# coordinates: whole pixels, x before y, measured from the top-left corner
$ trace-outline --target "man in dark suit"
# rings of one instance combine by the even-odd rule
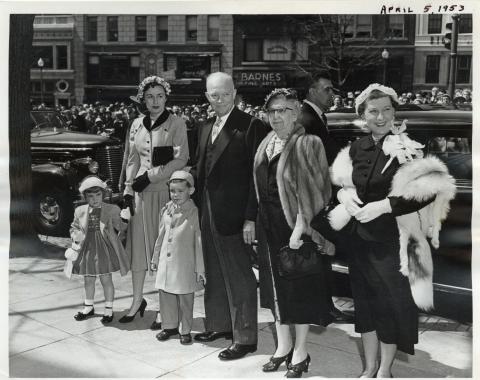
[[[330,75],[327,71],[320,71],[308,77],[306,98],[303,103],[301,113],[297,121],[304,126],[307,134],[312,134],[320,137],[325,148],[326,155],[329,166],[332,164],[340,149],[335,140],[329,135],[327,122],[327,118],[325,112],[329,110],[333,103],[334,90]],[[353,316],[345,313],[336,308],[332,300],[328,299],[331,309],[331,314],[334,318],[334,322],[341,323],[353,323]],[[327,255],[322,255],[326,270],[325,274],[329,279],[330,285],[333,281],[333,277],[330,259]]]
[[[227,73],[217,72],[209,75],[206,82],[207,91],[206,95],[216,115],[199,127],[199,133],[196,162],[191,171],[196,180],[197,204],[200,208],[200,218],[206,273],[205,297],[206,331],[195,336],[195,340],[204,342],[211,341],[222,337],[233,340],[233,344],[218,355],[221,360],[237,359],[257,350],[257,303],[256,280],[252,270],[247,245],[255,241],[255,223],[257,206],[253,183],[253,157],[259,142],[266,133],[264,123],[233,106],[236,93],[232,79]]]

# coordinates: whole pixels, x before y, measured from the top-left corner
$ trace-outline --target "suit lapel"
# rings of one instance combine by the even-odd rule
[[[210,174],[217,161],[236,133],[237,129],[235,128],[236,122],[238,116],[237,111],[242,112],[234,108],[226,121],[226,122],[221,131],[216,138],[215,145],[213,149],[212,160],[209,173],[207,173],[207,177]],[[212,128],[213,124],[209,127]],[[210,136],[210,134],[207,135]]]

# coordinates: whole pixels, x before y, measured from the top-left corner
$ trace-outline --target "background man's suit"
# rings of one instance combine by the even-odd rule
[[[262,138],[266,135],[265,126],[261,121],[241,111],[234,107],[221,131],[212,144],[211,137],[212,128],[216,118],[209,119],[199,130],[199,135],[196,165],[191,169],[196,181],[196,200],[201,212],[201,224],[206,273],[205,303],[206,319],[206,331],[226,332],[233,331],[233,343],[244,344],[257,344],[257,303],[256,280],[252,270],[248,251],[243,240],[243,226],[245,220],[256,221],[257,205],[253,182],[253,158],[257,147]]]

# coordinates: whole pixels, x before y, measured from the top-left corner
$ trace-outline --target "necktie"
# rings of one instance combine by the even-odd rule
[[[325,114],[326,113],[322,113],[322,119],[324,124],[327,129],[328,127],[327,122],[327,118]]]
[[[213,126],[212,133],[212,142],[213,144],[216,138],[220,132],[221,128],[220,130],[221,119],[217,117],[217,118]]]

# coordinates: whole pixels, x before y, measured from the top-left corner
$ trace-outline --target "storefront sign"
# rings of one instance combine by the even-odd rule
[[[280,87],[286,85],[286,81],[285,74],[281,72],[269,71],[242,71],[235,74],[234,75],[237,88],[241,86],[258,87]]]

